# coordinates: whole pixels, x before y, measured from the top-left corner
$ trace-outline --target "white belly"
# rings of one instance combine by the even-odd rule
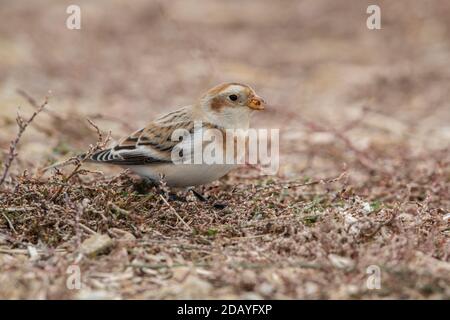
[[[202,185],[216,180],[225,175],[237,165],[215,164],[210,165],[204,164],[151,164],[153,165],[133,166],[128,166],[129,169],[141,176],[147,178],[156,182],[160,181],[161,174],[164,176],[164,181],[171,187],[184,187]]]

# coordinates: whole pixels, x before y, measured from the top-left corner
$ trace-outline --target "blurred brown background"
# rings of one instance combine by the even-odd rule
[[[381,8],[382,30],[368,30],[366,26],[366,7],[373,2],[359,1],[154,1],[19,1],[2,0],[0,15],[0,146],[6,149],[15,129],[16,108],[21,105],[23,114],[31,111],[15,90],[21,88],[39,100],[51,89],[50,109],[68,121],[51,121],[51,117],[43,116],[33,133],[25,136],[21,148],[33,165],[60,158],[65,151],[82,150],[95,140],[95,132],[85,124],[84,117],[90,117],[105,131],[110,129],[116,138],[144,125],[157,114],[189,103],[208,88],[220,82],[237,81],[251,84],[271,105],[271,110],[257,115],[254,126],[282,128],[283,173],[289,173],[291,169],[308,170],[301,147],[304,143],[329,143],[332,139],[325,133],[309,134],[306,142],[303,133],[303,120],[312,121],[338,129],[363,116],[362,125],[348,133],[355,145],[362,148],[399,142],[413,144],[416,150],[424,147],[441,148],[449,146],[450,134],[449,80],[450,76],[450,3],[445,1],[375,1]],[[81,7],[81,30],[66,29],[66,8],[71,3]],[[287,156],[294,151],[292,162]]]
[[[254,127],[281,128],[281,167],[278,177],[262,177],[255,168],[244,167],[203,188],[206,194],[229,205],[222,211],[194,199],[172,202],[172,211],[153,192],[143,195],[135,192],[127,177],[109,179],[109,175],[81,174],[69,181],[57,173],[44,182],[26,178],[15,178],[0,194],[0,298],[238,298],[242,299],[319,298],[450,298],[449,144],[450,140],[450,1],[359,1],[312,0],[304,1],[200,1],[188,0],[166,1],[87,1],[26,1],[0,0],[0,149],[6,156],[10,140],[16,135],[16,110],[29,117],[33,109],[16,89],[24,90],[40,102],[51,89],[50,105],[25,132],[10,174],[14,177],[24,169],[30,171],[82,151],[96,141],[96,131],[85,121],[87,116],[116,139],[142,126],[161,113],[189,104],[207,89],[223,81],[246,82],[271,104],[269,109],[254,116]],[[79,247],[95,233],[110,236],[115,249],[96,258],[79,257]],[[67,265],[79,264],[83,272],[83,290],[79,292],[66,289]],[[81,7],[81,30],[66,29],[67,5],[76,4]],[[366,26],[368,4],[380,5],[382,30],[369,30]],[[382,271],[382,289],[372,290],[366,286],[368,265],[379,265]],[[294,184],[339,176],[343,178],[299,187]],[[192,230],[184,228],[173,210],[185,219]],[[109,173],[109,168],[96,167]]]

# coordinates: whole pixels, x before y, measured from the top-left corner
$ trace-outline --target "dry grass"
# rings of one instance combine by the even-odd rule
[[[154,2],[136,1],[132,6],[120,1],[82,2],[82,31],[66,30],[64,1],[45,1],[27,5],[7,0],[0,11],[0,123],[1,127],[0,146],[4,151],[1,173],[9,159],[8,147],[17,134],[16,107],[30,116],[35,110],[15,89],[24,88],[38,102],[51,89],[50,105],[29,125],[18,144],[16,157],[0,190],[0,298],[357,298],[450,298],[450,130],[449,93],[450,6],[441,0],[411,5],[408,1],[381,1],[383,30],[370,32],[365,26],[367,3],[350,0],[347,4],[325,1],[283,1],[282,6],[270,1],[210,1],[201,5],[195,1]],[[263,177],[256,168],[244,167],[203,188],[205,194],[229,206],[220,210],[189,195],[186,201],[167,201],[161,191],[140,185],[135,176],[111,168],[78,166],[40,178],[37,169],[95,146],[98,133],[85,118],[93,120],[104,132],[111,130],[114,138],[127,134],[170,106],[186,104],[211,85],[228,80],[248,82],[272,105],[272,109],[255,117],[255,127],[281,128],[281,166],[278,176]],[[80,265],[83,289],[70,291],[66,285],[68,266]],[[368,290],[366,268],[372,264],[381,268],[381,290]],[[109,236],[101,253],[88,253],[85,241],[97,233]]]

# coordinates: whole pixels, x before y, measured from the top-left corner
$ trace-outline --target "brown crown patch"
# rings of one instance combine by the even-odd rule
[[[245,88],[250,92],[250,88],[247,85],[239,83],[224,83],[216,86],[209,90],[207,94],[215,96],[216,95],[217,95],[223,91],[230,86],[236,85],[241,86]]]

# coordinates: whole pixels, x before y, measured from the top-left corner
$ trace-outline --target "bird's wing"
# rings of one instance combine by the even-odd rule
[[[193,133],[194,122],[184,119],[179,121],[166,122],[158,121],[153,122],[144,128],[137,131],[127,137],[120,140],[115,146],[108,149],[98,151],[89,157],[89,161],[107,163],[121,165],[141,165],[155,163],[172,162],[172,150],[180,142],[172,139],[172,135],[176,129],[180,129],[187,130],[184,132]]]
[[[190,159],[194,159],[194,150],[189,139],[181,138],[187,134],[191,137],[197,133],[197,128],[196,123],[191,116],[189,107],[186,107],[167,114],[159,118],[145,127],[122,139],[113,147],[97,151],[91,155],[83,154],[76,157],[80,160],[91,162],[96,162],[120,165],[142,165],[156,163],[169,163],[174,162],[172,158],[172,151],[179,152],[180,159],[176,160],[188,164]],[[51,168],[57,168],[68,164],[67,161],[58,163],[43,169],[45,171]],[[218,128],[211,124],[203,122],[199,128]],[[176,145],[180,149],[173,149]],[[173,134],[176,139],[171,139]]]

